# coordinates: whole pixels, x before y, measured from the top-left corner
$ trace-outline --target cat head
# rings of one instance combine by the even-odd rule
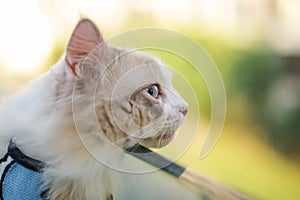
[[[162,147],[169,143],[173,138],[176,131],[182,123],[187,112],[187,104],[174,89],[172,85],[170,72],[166,66],[156,58],[144,53],[139,52],[131,49],[122,49],[108,44],[103,38],[100,32],[94,23],[87,19],[82,19],[77,25],[72,35],[68,45],[65,57],[65,62],[69,72],[75,81],[74,89],[73,93],[81,97],[72,99],[83,102],[74,105],[76,110],[76,105],[80,105],[84,109],[92,102],[93,108],[91,114],[95,114],[98,123],[102,130],[102,135],[104,134],[111,142],[121,147],[129,147],[139,143],[143,144],[149,147]],[[80,123],[85,123],[83,118]],[[87,99],[92,99],[89,103]]]

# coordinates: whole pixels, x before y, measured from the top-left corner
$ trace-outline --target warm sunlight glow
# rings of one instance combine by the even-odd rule
[[[2,2],[2,25],[0,39],[0,51],[2,59],[5,65],[4,69],[6,73],[32,74],[42,67],[41,64],[46,58],[51,49],[51,35],[52,31],[47,29],[47,22],[39,16],[36,0],[25,1],[18,1],[17,7],[15,1],[8,1]],[[20,17],[22,21],[26,23],[20,23]]]
[[[167,28],[184,27],[197,31],[230,36],[229,39],[239,45],[256,40],[259,35],[268,39],[272,46],[284,53],[299,51],[299,42],[300,26],[293,26],[298,23],[300,5],[298,0],[278,0],[274,7],[271,1],[249,0],[203,0],[199,1],[193,0],[155,0],[151,1],[141,0],[133,0],[129,1],[121,0],[110,1],[100,0],[77,0],[73,1],[67,0],[54,1],[48,0],[28,0],[24,1],[12,0],[0,0],[0,71],[11,74],[31,75],[46,67],[53,45],[65,45],[70,32],[78,19],[82,17],[89,17],[99,24],[104,36],[110,32],[117,33],[120,28],[128,27],[135,28],[151,25],[151,21],[155,21],[156,25]],[[65,42],[59,42],[63,37]],[[284,37],[286,42],[281,42]]]

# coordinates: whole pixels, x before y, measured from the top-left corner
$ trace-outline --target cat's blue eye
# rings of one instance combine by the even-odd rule
[[[157,85],[158,84],[153,84],[155,85],[152,85],[145,89],[147,93],[151,95],[152,97],[157,98],[158,98],[159,94],[159,89]]]

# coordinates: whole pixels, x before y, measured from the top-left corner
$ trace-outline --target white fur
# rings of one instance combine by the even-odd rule
[[[98,162],[94,157],[90,155],[82,145],[78,137],[72,117],[65,117],[72,114],[71,110],[71,99],[69,95],[59,99],[57,98],[59,84],[73,84],[73,78],[70,76],[63,60],[62,60],[49,71],[33,82],[28,90],[18,95],[7,100],[2,106],[0,110],[0,138],[1,146],[0,157],[4,157],[9,140],[12,139],[17,143],[24,153],[32,157],[43,161],[47,163],[49,167],[44,170],[44,177],[46,184],[54,185],[56,190],[54,194],[60,195],[64,191],[65,187],[72,187],[73,199],[105,199],[106,192],[116,193],[116,199],[163,199],[167,198],[174,199],[197,199],[196,193],[179,184],[176,180],[161,172],[153,172],[149,174],[123,174],[107,167]],[[111,162],[120,165],[148,165],[136,159],[130,158],[122,153],[113,151],[102,142],[103,146],[97,146],[97,151],[105,152],[105,156],[111,158]],[[88,141],[97,143],[98,138],[93,138],[93,133]],[[87,117],[86,109],[83,109],[81,115]],[[70,86],[69,91],[60,92],[63,94],[71,93]],[[126,163],[124,160],[124,156],[128,159]]]
[[[136,174],[121,172],[113,168],[126,169],[138,167],[149,168],[148,164],[126,155],[122,149],[112,147],[106,138],[124,136],[120,129],[118,135],[105,135],[96,120],[101,114],[95,112],[95,105],[99,106],[110,101],[116,102],[117,119],[123,127],[132,123],[123,109],[128,109],[129,92],[122,94],[121,89],[117,94],[116,98],[110,96],[119,80],[135,66],[142,65],[150,61],[159,66],[159,62],[151,57],[135,52],[125,57],[115,60],[111,69],[99,82],[100,92],[93,87],[99,80],[99,74],[103,74],[103,65],[107,64],[105,59],[110,56],[109,53],[119,55],[122,51],[112,47],[113,52],[95,51],[89,56],[85,58],[84,63],[76,68],[78,76],[74,76],[65,60],[65,56],[52,68],[33,82],[27,90],[16,96],[6,99],[0,108],[0,159],[6,154],[8,143],[12,139],[24,153],[31,157],[45,162],[48,166],[44,169],[43,176],[45,182],[44,187],[51,187],[50,194],[52,199],[63,199],[65,194],[67,199],[79,200],[83,199],[94,200],[105,199],[108,194],[113,193],[117,199],[200,199],[197,193],[178,183],[176,179],[160,171],[150,173]],[[127,90],[136,89],[136,84],[140,84],[144,81],[149,82],[158,82],[170,89],[165,91],[168,103],[159,102],[163,111],[169,115],[163,115],[150,126],[153,132],[175,131],[184,119],[178,109],[186,104],[172,88],[170,77],[162,67],[146,67],[147,73],[137,79],[126,79],[125,84],[120,84]],[[129,137],[129,147],[145,137],[156,140],[157,135],[147,135],[150,131],[145,131],[135,137],[139,138]],[[108,106],[104,110],[108,116],[111,117],[112,108]],[[76,57],[76,62],[79,62],[81,58]],[[102,50],[108,46],[98,47]],[[106,122],[103,118],[98,122]],[[93,33],[93,26],[89,31]],[[161,146],[160,140],[157,146]],[[99,36],[98,31],[95,36]],[[131,131],[131,127],[126,127]]]

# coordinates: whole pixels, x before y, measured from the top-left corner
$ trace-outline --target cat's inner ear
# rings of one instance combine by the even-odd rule
[[[73,32],[68,44],[67,49],[65,60],[68,66],[71,70],[74,75],[77,76],[78,74],[76,67],[84,58],[86,56],[100,43],[104,41],[98,29],[94,23],[91,20],[87,19],[83,19],[81,20],[80,20],[75,29]]]

